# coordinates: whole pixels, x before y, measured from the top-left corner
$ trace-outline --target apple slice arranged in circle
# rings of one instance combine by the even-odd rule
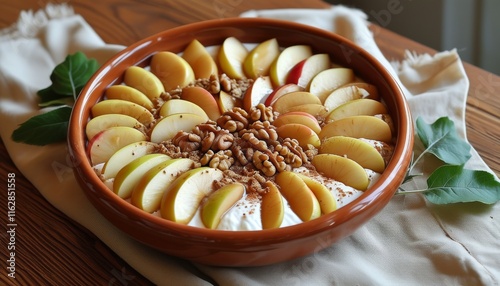
[[[195,114],[204,118],[206,122],[209,120],[208,116],[204,110],[199,106],[189,101],[181,99],[170,99],[164,103],[161,107],[159,112],[160,116],[165,117],[175,114],[188,113]]]
[[[143,124],[146,125],[154,121],[154,116],[149,110],[144,107],[132,102],[126,100],[116,99],[109,99],[107,100],[101,101],[91,107],[91,112],[94,118],[95,117],[106,114],[122,114],[130,116],[136,119]]]
[[[280,50],[278,42],[275,38],[273,38],[260,43],[249,52],[244,61],[243,64],[244,73],[250,78],[255,79],[261,76],[265,76],[269,74],[270,66],[279,55],[280,54]]]
[[[107,160],[102,169],[101,174],[104,179],[108,179],[116,177],[117,173],[126,165],[137,158],[141,157],[154,151],[156,144],[148,141],[141,141],[132,143],[121,148],[117,151]]]
[[[195,81],[195,77],[194,72],[189,63],[180,56],[174,53],[166,51],[162,51],[155,54],[151,59],[150,67],[153,74],[156,75],[161,82],[166,92],[178,88],[182,88]]]
[[[353,116],[340,119],[327,124],[323,128],[319,135],[319,139],[323,140],[327,138],[340,135],[349,137],[370,139],[389,143],[392,139],[392,133],[389,125],[384,121],[374,116],[361,115],[357,116]]]
[[[319,147],[321,143],[320,139],[318,135],[314,130],[307,126],[299,123],[289,123],[279,126],[276,131],[280,137],[285,138],[291,138],[296,139],[301,147],[306,148],[309,144],[315,147]]]
[[[292,210],[303,221],[308,221],[317,218],[321,215],[321,208],[318,200],[306,184],[296,173],[289,171],[284,171],[275,176],[275,180],[280,188],[280,192],[288,202]]]
[[[192,169],[182,174],[173,181],[169,186],[162,197],[160,209],[161,216],[165,219],[184,224],[188,224],[198,209],[203,199],[211,193],[214,189],[213,183],[223,178],[223,172],[218,169],[207,167],[200,167],[195,169]]]
[[[181,99],[189,101],[197,105],[202,108],[211,120],[217,120],[221,115],[221,113],[217,101],[213,95],[208,91],[201,87],[197,86],[192,86],[194,87],[189,87],[183,88],[181,95],[180,94]]]
[[[189,113],[182,113],[180,114],[173,114],[169,116],[165,117],[158,121],[151,131],[150,140],[155,143],[160,143],[164,141],[172,139],[177,133],[181,131],[190,132],[198,125],[206,122],[205,118],[195,114]]]
[[[195,78],[198,79],[204,78],[208,79],[212,76],[218,76],[218,69],[217,65],[215,61],[211,55],[206,49],[198,40],[194,39],[185,49],[183,52],[182,57],[189,64],[193,70]]]
[[[305,88],[308,88],[312,79],[320,72],[329,68],[330,68],[330,59],[328,54],[315,54],[303,60],[295,65],[288,73],[286,83],[293,83]]]
[[[268,97],[266,98],[265,103],[266,106],[271,106],[277,99],[283,95],[291,92],[300,91],[305,91],[305,89],[301,87],[296,84],[290,84],[285,84],[279,87],[274,89]]]
[[[284,214],[284,201],[282,196],[278,188],[273,182],[267,181],[265,184],[267,188],[267,192],[262,195],[261,208],[261,220],[263,229],[279,228],[283,222]]]
[[[96,165],[108,161],[110,157],[120,149],[125,146],[132,143],[146,140],[147,139],[146,135],[134,128],[121,126],[108,128],[94,136],[87,146],[87,151],[89,155],[92,165]]]
[[[117,174],[114,180],[113,185],[113,192],[117,194],[120,198],[126,199],[130,198],[133,190],[140,180],[150,169],[164,161],[171,159],[170,157],[164,154],[156,153],[152,154],[148,154],[138,158],[132,161],[123,167]]]
[[[131,195],[131,203],[141,209],[149,213],[152,213],[160,208],[161,198],[171,182],[172,182],[181,174],[193,168],[195,163],[193,160],[186,158],[178,158],[176,159],[170,159],[162,162],[148,170],[135,186]]]
[[[385,169],[385,163],[382,156],[373,146],[366,142],[357,138],[341,136],[334,136],[323,141],[319,149],[319,154],[333,154],[349,158],[355,161],[365,168],[380,173]]]
[[[221,46],[218,54],[218,58],[220,66],[223,72],[227,74],[230,78],[237,79],[241,79],[245,78],[245,74],[243,68],[243,64],[248,54],[248,50],[246,48],[237,38],[233,37],[229,37],[224,40]]]
[[[337,209],[335,197],[325,185],[303,174],[297,173],[299,176],[305,183],[314,194],[318,200],[320,205],[322,214],[326,214],[334,211]]]
[[[323,104],[328,110],[332,111],[338,107],[350,101],[363,98],[368,95],[367,91],[361,88],[354,86],[347,85],[338,88],[332,91],[326,98]]]
[[[143,93],[136,89],[129,86],[123,85],[114,85],[107,88],[105,92],[105,96],[109,99],[120,99],[130,101],[134,103],[138,104],[144,107],[150,111],[154,106],[152,101]]]
[[[325,176],[345,184],[346,185],[362,191],[366,190],[369,184],[369,179],[367,174],[363,167],[353,160],[340,156],[332,154],[319,154],[312,159],[312,163],[318,172],[319,172]]]
[[[308,113],[299,111],[291,111],[293,112],[288,112],[280,115],[278,118],[273,121],[273,125],[277,127],[287,124],[291,123],[295,123],[302,124],[311,128],[314,132],[318,134],[321,130],[320,124],[316,118],[312,115]]]
[[[240,98],[235,97],[226,92],[222,90],[219,92],[219,96],[216,99],[217,103],[219,107],[219,112],[220,110],[221,114],[236,107],[243,107],[242,99]]]
[[[269,76],[263,76],[256,78],[252,85],[247,89],[244,95],[243,100],[243,107],[247,112],[254,106],[256,106],[261,103],[264,104],[265,100],[273,91],[273,87]]]
[[[359,99],[353,100],[343,104],[333,110],[326,116],[325,121],[327,123],[347,117],[361,115],[369,115],[386,114],[387,110],[385,106],[381,102],[371,99],[364,99],[363,98]]]
[[[325,102],[326,98],[331,92],[339,87],[348,83],[352,82],[355,78],[353,70],[348,68],[331,68],[320,72],[312,79],[309,88],[309,92],[319,97],[322,103]]]
[[[313,55],[312,52],[311,47],[306,45],[294,45],[286,48],[282,51],[272,64],[270,68],[270,74],[272,81],[273,85],[277,87],[286,84],[286,79],[290,71],[296,64],[305,59]]]
[[[86,134],[89,141],[97,134],[106,129],[111,127],[120,126],[131,127],[137,129],[143,129],[144,125],[135,118],[127,115],[111,113],[112,114],[104,114],[93,118],[87,123],[86,128]]]
[[[272,105],[273,109],[281,114],[288,112],[290,108],[307,104],[316,104],[321,105],[319,98],[310,93],[305,91],[298,91],[294,92],[288,93],[278,98]]]
[[[225,213],[230,209],[241,199],[242,199],[245,193],[245,186],[240,183],[231,183],[224,186],[208,195],[207,199],[201,208],[201,212],[200,216],[203,223],[207,228],[212,229],[216,229]]]
[[[150,99],[153,100],[159,97],[165,90],[159,78],[149,71],[137,66],[131,66],[125,71],[124,78],[124,83],[129,86],[138,90],[144,94]]]

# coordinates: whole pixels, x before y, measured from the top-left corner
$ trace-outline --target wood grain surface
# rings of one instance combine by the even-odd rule
[[[2,188],[1,201],[2,232],[0,233],[2,258],[0,285],[152,285],[149,281],[127,264],[96,237],[49,204],[13,164],[2,141],[0,145],[0,178],[4,187],[7,183],[8,174],[15,174],[16,182],[16,219],[18,223],[16,235],[16,279],[8,279],[5,264],[5,252],[9,239],[6,228],[7,208],[5,187]],[[318,0],[299,0],[289,1],[269,0],[247,1],[240,0],[188,1],[165,0],[143,1],[122,0],[94,1],[75,0],[69,2],[76,12],[84,17],[105,42],[126,45],[163,30],[189,23],[203,20],[236,16],[249,9],[291,8],[313,8],[328,7],[328,4]],[[471,83],[467,105],[467,129],[468,139],[496,174],[500,174],[500,77],[468,64],[464,64]],[[435,53],[431,49],[377,26],[372,27],[376,40],[384,53],[390,59],[402,59],[405,49],[421,52]],[[2,11],[0,22],[0,29],[9,26],[17,20],[21,10],[37,10],[45,6],[47,2],[43,0],[28,0],[20,1],[0,0]]]

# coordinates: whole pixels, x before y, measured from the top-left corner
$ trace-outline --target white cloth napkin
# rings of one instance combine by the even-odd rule
[[[103,218],[88,201],[77,184],[71,171],[65,143],[41,147],[31,146],[13,142],[10,136],[16,127],[30,117],[40,112],[36,104],[36,91],[49,85],[49,76],[54,66],[63,60],[67,54],[82,51],[102,63],[123,47],[104,43],[88,24],[67,5],[50,5],[38,12],[24,12],[13,26],[0,32],[0,122],[3,122],[0,135],[14,163],[51,204],[91,231],[140,273],[156,284],[163,285],[175,281],[177,285],[210,285],[203,275],[220,285],[487,285],[500,284],[500,205],[488,206],[469,204],[434,206],[427,203],[421,195],[395,196],[381,213],[349,237],[320,252],[292,261],[264,267],[242,268],[212,267],[190,263],[161,254],[127,237]],[[421,116],[429,123],[442,116],[448,116],[453,119],[460,133],[465,137],[464,115],[468,81],[456,51],[445,51],[433,56],[408,54],[403,62],[391,63],[384,58],[367,27],[366,16],[360,11],[339,6],[328,9],[293,9],[249,11],[241,15],[245,17],[267,17],[294,20],[336,32],[354,41],[372,53],[398,77],[404,87],[414,115]],[[469,168],[491,171],[473,149],[473,156],[468,164]]]

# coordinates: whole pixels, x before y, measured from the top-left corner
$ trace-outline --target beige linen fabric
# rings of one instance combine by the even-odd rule
[[[500,284],[500,205],[486,206],[475,204],[461,204],[449,206],[434,206],[427,203],[421,195],[396,196],[382,212],[351,236],[325,250],[297,260],[265,267],[243,268],[224,268],[196,265],[161,254],[128,238],[104,219],[87,200],[73,177],[65,144],[37,147],[13,142],[10,137],[15,128],[30,117],[41,112],[36,105],[36,91],[49,85],[49,76],[54,66],[63,60],[67,54],[82,51],[102,63],[124,47],[104,43],[83,18],[73,13],[71,7],[64,5],[49,5],[46,9],[36,12],[23,12],[19,21],[10,28],[0,31],[0,120],[2,124],[0,134],[15,164],[51,204],[91,231],[133,267],[155,284],[166,285],[173,281],[178,285],[210,285],[211,283],[196,275],[199,270],[220,285],[496,285]],[[406,60],[400,63],[391,63],[383,57],[367,27],[365,13],[340,6],[325,10],[296,9],[249,11],[241,15],[245,17],[267,17],[294,20],[336,32],[354,41],[375,55],[402,83],[415,116],[421,116],[429,123],[441,116],[448,116],[453,119],[460,133],[465,137],[464,115],[468,81],[456,51],[445,51],[433,56],[408,54]],[[473,157],[467,165],[472,168],[490,170],[473,149]],[[436,161],[426,160],[423,170],[430,169]],[[422,179],[406,187],[414,188],[422,184]]]

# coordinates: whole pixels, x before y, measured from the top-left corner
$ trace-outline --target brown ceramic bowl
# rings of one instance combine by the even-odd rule
[[[98,210],[113,224],[131,237],[164,253],[200,263],[223,266],[257,266],[285,261],[317,252],[351,234],[375,215],[388,203],[401,183],[409,165],[413,144],[413,130],[410,112],[400,87],[386,70],[374,57],[351,42],[333,33],[296,23],[268,19],[237,18],[200,22],[168,30],[152,36],[128,47],[104,64],[86,85],[74,106],[69,129],[69,149],[75,164],[76,176],[88,198]],[[358,76],[377,86],[394,119],[397,138],[394,155],[379,180],[356,200],[334,212],[311,221],[288,227],[259,231],[220,231],[182,225],[152,215],[133,206],[110,191],[93,171],[86,153],[85,125],[89,119],[91,107],[101,99],[105,89],[112,84],[121,82],[125,68],[134,65],[145,65],[155,52],[165,50],[180,53],[192,39],[197,39],[206,46],[221,44],[224,39],[232,35],[247,43],[256,43],[275,37],[282,46],[301,44],[310,45],[316,53],[329,53],[332,61],[352,68]]]

